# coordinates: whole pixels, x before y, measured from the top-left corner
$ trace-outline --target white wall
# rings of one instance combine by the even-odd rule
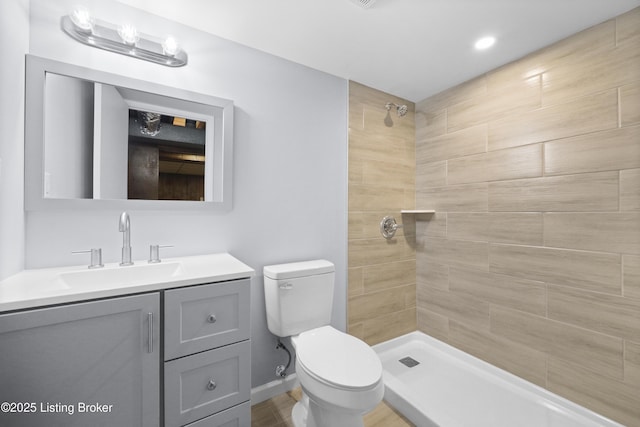
[[[29,31],[29,0],[2,0],[0,4],[0,51],[3,57],[0,67],[0,158],[0,279],[7,277],[21,270],[24,265],[25,250],[23,201],[24,175],[23,163],[24,153],[23,147],[24,133],[24,54],[28,51]]]
[[[333,324],[343,330],[346,322],[347,112],[348,85],[346,81],[139,11],[116,2],[87,0],[83,2],[97,17],[112,22],[133,21],[143,33],[161,35],[170,33],[179,38],[190,56],[187,67],[173,69],[84,46],[74,41],[60,30],[59,17],[71,11],[77,0],[31,0],[30,53],[84,66],[231,99],[235,102],[235,134],[233,211],[223,214],[187,212],[131,211],[133,258],[147,259],[149,243],[171,244],[175,247],[162,250],[165,257],[217,252],[229,252],[255,269],[257,273],[252,285],[252,384],[256,386],[273,380],[275,365],[284,362],[285,352],[275,350],[275,339],[266,328],[261,274],[263,265],[316,258],[326,258],[335,263],[337,287]],[[85,263],[89,260],[69,254],[73,250],[102,247],[106,263],[118,261],[122,239],[117,227],[118,211],[68,212],[26,212],[26,267],[31,268]]]

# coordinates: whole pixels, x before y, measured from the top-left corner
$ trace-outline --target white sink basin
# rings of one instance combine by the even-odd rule
[[[59,278],[65,285],[71,288],[86,287],[125,287],[135,285],[140,285],[150,283],[161,283],[173,280],[184,274],[184,269],[181,262],[165,262],[154,264],[135,264],[131,266],[116,266],[60,273]]]

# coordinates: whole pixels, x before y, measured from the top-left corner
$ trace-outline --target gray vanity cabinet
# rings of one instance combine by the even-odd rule
[[[165,427],[178,427],[187,425],[191,427],[250,426],[250,293],[250,281],[246,279],[169,290],[165,291],[164,302],[164,403]]]
[[[68,426],[132,426],[157,427],[160,423],[160,355],[160,294],[156,292],[142,295],[114,298],[18,312],[0,315],[0,402],[9,402],[13,408],[3,407],[0,417],[0,426]]]

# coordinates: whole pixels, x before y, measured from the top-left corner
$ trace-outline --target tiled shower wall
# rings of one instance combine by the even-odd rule
[[[348,332],[371,344],[377,343],[416,330],[415,228],[410,218],[401,218],[400,209],[413,209],[415,202],[415,137],[414,104],[404,100],[350,81],[349,92],[349,178],[348,273]],[[395,239],[385,240],[379,230],[379,223],[386,215],[393,215],[399,224],[408,220],[407,225],[397,233]],[[398,117],[394,108],[389,112],[384,108],[387,102],[407,105],[410,111],[403,117]]]
[[[640,426],[640,7],[613,20],[602,23],[515,62],[416,104],[417,163],[416,208],[437,210],[432,219],[417,223],[417,305],[418,327],[429,334],[629,426]]]

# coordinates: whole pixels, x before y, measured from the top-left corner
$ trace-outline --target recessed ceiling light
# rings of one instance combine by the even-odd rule
[[[478,50],[483,50],[488,48],[494,45],[496,41],[496,38],[492,36],[489,36],[478,39],[475,43],[474,47]]]

